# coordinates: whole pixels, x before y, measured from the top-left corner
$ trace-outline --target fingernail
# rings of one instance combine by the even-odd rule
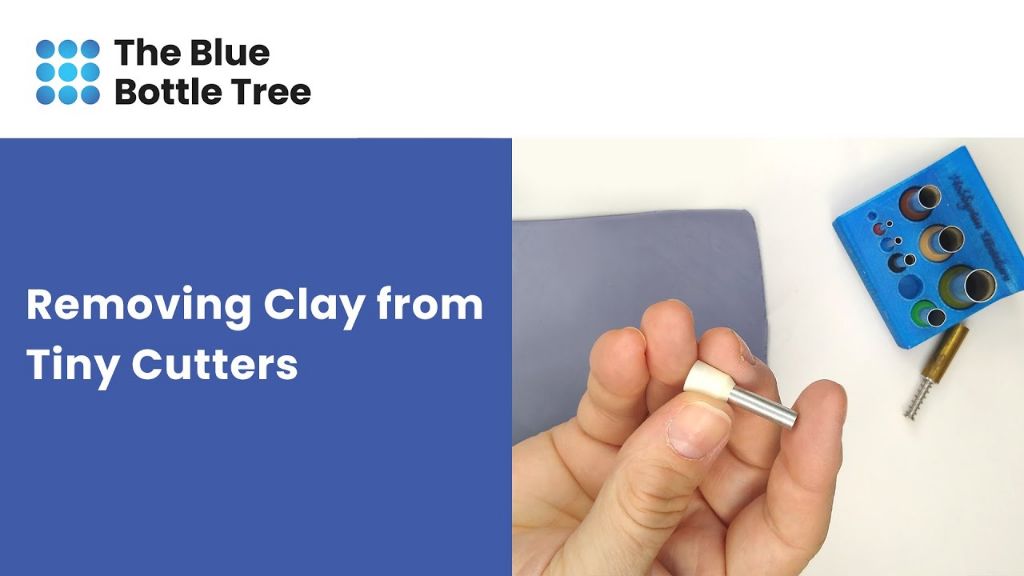
[[[745,342],[739,335],[739,334],[734,331],[733,332],[739,344],[741,358],[751,365],[756,365],[756,360],[751,351],[749,347]]]
[[[643,342],[645,349],[647,343],[645,334],[638,328],[631,326],[627,326],[623,329],[634,331],[639,335]]]
[[[688,459],[701,459],[714,451],[724,443],[731,427],[731,420],[724,412],[706,403],[697,401],[683,407],[680,411],[668,424],[667,436],[670,447],[681,456]]]

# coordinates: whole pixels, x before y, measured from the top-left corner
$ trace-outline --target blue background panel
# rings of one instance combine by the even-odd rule
[[[966,147],[960,147],[937,162],[843,214],[833,222],[834,227],[897,344],[909,349],[1022,288],[1021,279],[1024,275],[1024,257]],[[993,297],[986,302],[959,309],[946,304],[940,294],[940,279],[947,270],[958,265],[991,271],[998,284]],[[922,255],[919,240],[926,229],[937,224],[960,227],[964,235],[963,248],[942,262],[933,262]],[[900,200],[907,189],[926,185],[936,185],[941,191],[941,202],[924,219],[916,221],[906,217],[900,208]],[[945,323],[938,327],[921,327],[912,320],[912,308],[924,299],[936,304],[947,316]],[[902,271],[894,272],[887,261],[895,253],[912,255],[916,262]],[[901,241],[900,245],[883,247],[882,241],[887,238]]]
[[[0,360],[6,372],[0,387],[0,574],[477,574],[506,572],[510,563],[510,297],[511,145],[505,140],[0,140],[2,270],[0,289]],[[185,283],[200,293],[253,295],[253,323],[246,332],[231,332],[218,320],[27,321],[27,288],[46,288],[55,293],[176,294]],[[190,354],[199,348],[235,354],[292,354],[298,358],[299,377],[293,381],[137,380],[130,370],[130,355],[147,346],[166,354]],[[342,321],[270,320],[262,312],[262,297],[271,289],[302,287],[321,293],[369,294],[354,331],[343,332]],[[414,294],[473,293],[484,299],[483,321],[378,321],[373,296],[386,283],[397,292]],[[121,366],[107,392],[97,392],[97,381],[34,381],[25,349],[59,345],[69,354],[122,354]]]

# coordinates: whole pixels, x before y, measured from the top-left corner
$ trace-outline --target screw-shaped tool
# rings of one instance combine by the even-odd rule
[[[940,344],[921,373],[922,379],[912,400],[904,413],[907,418],[914,420],[925,398],[933,386],[939,383],[945,372],[969,331],[967,327],[962,324],[957,324],[945,332]]]

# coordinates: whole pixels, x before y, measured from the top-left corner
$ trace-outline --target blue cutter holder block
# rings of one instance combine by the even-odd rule
[[[1021,279],[1024,275],[1024,258],[966,147],[960,147],[937,162],[838,217],[833,226],[896,342],[901,348],[910,348],[941,332],[1003,298],[1021,290]]]

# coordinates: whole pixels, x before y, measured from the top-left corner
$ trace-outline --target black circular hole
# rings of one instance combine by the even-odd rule
[[[943,250],[950,253],[954,253],[960,250],[964,243],[964,234],[957,226],[947,226],[938,234],[938,244]]]
[[[927,316],[927,321],[931,327],[938,327],[944,324],[946,320],[946,313],[939,309],[932,309]]]
[[[968,297],[973,301],[979,303],[986,302],[991,299],[994,294],[996,287],[996,282],[994,276],[986,270],[979,269],[971,272],[967,275],[965,282],[965,290]]]
[[[892,228],[894,224],[892,220],[887,220],[885,224],[886,226],[887,227]]]
[[[897,237],[894,239],[894,243],[897,245],[898,245],[902,244],[903,240],[902,237]]]
[[[941,198],[941,194],[938,188],[933,185],[926,185],[921,188],[918,193],[918,200],[923,207],[930,210],[936,207],[939,203]]]
[[[912,254],[907,254],[904,258],[904,262],[907,266],[911,266],[915,264],[916,262],[916,256]]]

